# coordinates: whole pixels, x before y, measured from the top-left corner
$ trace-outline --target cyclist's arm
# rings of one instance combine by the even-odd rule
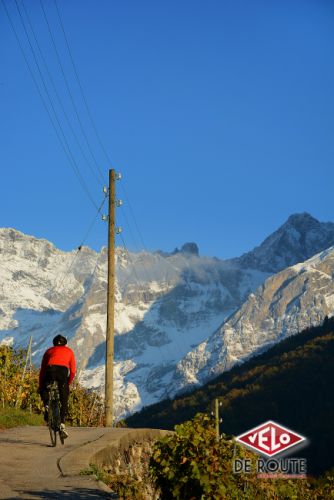
[[[39,375],[39,390],[41,390],[42,389],[45,373],[47,367],[48,361],[47,352],[45,352],[45,353],[42,360],[41,367]]]
[[[75,376],[76,370],[76,363],[73,351],[69,362],[69,367],[70,371],[69,380],[68,379],[69,386],[71,384]]]

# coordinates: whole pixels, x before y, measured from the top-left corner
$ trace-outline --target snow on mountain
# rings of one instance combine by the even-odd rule
[[[334,246],[308,260],[288,268],[269,278],[258,289],[255,293],[251,293],[246,301],[237,312],[206,340],[185,356],[177,365],[170,388],[170,394],[198,385],[230,368],[235,364],[242,362],[253,355],[267,349],[275,343],[288,336],[293,335],[308,327],[321,323],[326,316],[332,316],[334,312]]]
[[[27,345],[26,341],[30,334],[41,331],[44,333],[37,336],[42,338],[57,328],[60,319],[68,310],[82,295],[95,265],[96,253],[85,247],[81,250],[80,255],[74,260],[75,252],[63,253],[46,240],[31,237],[12,229],[0,229],[0,324],[1,338],[5,338],[9,344],[13,339],[21,345]]]
[[[302,262],[319,252],[333,245],[334,239],[334,222],[322,223],[317,220],[307,213],[291,215],[285,223],[276,231],[264,240],[262,244],[251,251],[234,260],[240,267],[258,269],[266,272],[275,273],[298,262]]]
[[[131,265],[124,266],[117,276],[115,358],[116,385],[115,390],[116,406],[121,414],[158,401],[166,395],[177,362],[213,331],[235,310],[248,294],[250,290],[255,290],[267,275],[263,272],[240,270],[227,263],[185,252],[177,252],[164,258],[161,254],[131,254],[131,263],[136,270],[136,274],[130,273]],[[99,387],[104,383],[104,372],[101,368],[104,362],[104,339],[95,349],[94,354],[89,358],[81,379],[85,385]]]
[[[118,417],[159,400],[172,392],[210,376],[216,363],[222,362],[229,366],[247,352],[250,344],[255,350],[272,339],[263,335],[258,336],[243,326],[244,335],[240,337],[240,347],[224,356],[225,343],[211,333],[220,331],[223,324],[229,325],[240,307],[258,288],[273,273],[286,267],[286,262],[295,264],[334,244],[334,224],[318,222],[306,213],[290,217],[282,227],[253,251],[237,259],[225,261],[199,255],[197,244],[189,243],[171,253],[157,252],[129,253],[122,248],[116,249],[115,360],[115,413]],[[58,332],[65,334],[78,359],[80,380],[85,385],[103,390],[106,316],[107,260],[106,248],[97,253],[87,247],[71,252],[62,252],[46,241],[25,235],[13,229],[0,229],[0,341],[26,347],[32,334],[34,362],[38,364],[44,351]],[[256,307],[262,308],[261,300]]]

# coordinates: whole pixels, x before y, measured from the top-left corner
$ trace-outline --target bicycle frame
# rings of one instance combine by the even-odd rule
[[[59,396],[58,385],[56,381],[55,381],[47,385],[48,393],[49,391],[48,406],[48,424],[52,447],[56,446],[57,442],[57,434],[59,434],[61,444],[64,444],[64,439],[60,431],[60,422],[61,424],[60,415],[60,400]]]

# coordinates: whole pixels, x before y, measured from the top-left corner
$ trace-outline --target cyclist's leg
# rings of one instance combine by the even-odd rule
[[[65,367],[58,367],[57,374],[57,378],[58,386],[60,401],[61,409],[60,411],[61,423],[65,423],[67,413],[68,405],[69,390],[68,383],[68,369]]]
[[[61,423],[65,423],[66,418],[68,409],[69,388],[68,385],[67,378],[66,381],[61,383],[58,382],[59,392],[61,407]]]
[[[41,389],[40,393],[42,401],[43,401],[44,409],[44,420],[47,421],[48,419],[48,413],[49,395],[49,391],[47,387],[48,385],[49,384],[53,382],[53,375],[51,367],[48,367],[46,371],[43,383]]]
[[[48,405],[48,391],[45,385],[43,385],[40,391],[40,394],[44,407]]]
[[[48,402],[49,396],[49,394],[47,389],[44,385],[41,389],[40,394],[44,407],[44,421],[47,422],[48,420],[48,406],[49,400]]]

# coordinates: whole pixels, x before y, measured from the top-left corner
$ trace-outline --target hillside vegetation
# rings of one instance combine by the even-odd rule
[[[43,425],[44,421],[41,414],[32,413],[28,410],[24,410],[20,408],[15,408],[6,406],[4,407],[0,407],[0,430],[19,426],[34,425]]]
[[[214,422],[206,415],[198,413],[194,419],[176,426],[174,434],[166,436],[155,444],[149,466],[150,470],[150,475],[158,489],[161,499],[193,500],[197,499],[216,500],[280,500],[284,499],[307,500],[328,499],[334,497],[334,479],[332,470],[317,479],[278,478],[274,477],[259,478],[254,470],[256,455],[233,441],[234,440],[223,434],[218,442],[216,438]],[[252,464],[252,472],[235,474],[233,470],[233,463],[236,458],[250,460]]]
[[[334,438],[333,422],[334,417],[334,320],[326,318],[321,326],[310,328],[295,336],[281,342],[266,352],[236,367],[196,390],[172,400],[167,400],[146,408],[126,420],[129,427],[147,427],[171,429],[176,425],[192,418],[199,412],[211,413],[213,400],[217,397],[221,398],[222,405],[220,410],[223,421],[221,429],[226,435],[237,435],[267,420],[271,419],[298,432],[308,438],[308,446],[294,455],[308,458],[308,468],[311,473],[318,474],[330,469],[334,464],[333,456]]]
[[[0,427],[6,427],[18,425],[33,424],[41,424],[44,419],[33,417],[42,415],[43,407],[38,391],[38,380],[39,370],[34,367],[25,371],[24,369],[26,362],[27,353],[23,349],[16,350],[3,344],[0,348]],[[75,382],[71,387],[69,402],[69,406],[68,423],[77,426],[95,426],[103,424],[104,414],[104,409],[103,402],[97,394],[84,388]]]

